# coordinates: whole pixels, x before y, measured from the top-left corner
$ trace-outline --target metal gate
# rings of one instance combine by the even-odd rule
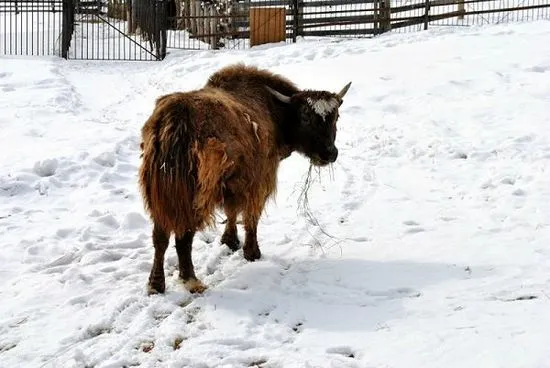
[[[162,60],[166,54],[166,21],[165,2],[156,0],[82,0],[0,0],[0,54],[11,55],[56,55],[69,59],[102,60]]]
[[[63,18],[63,0],[53,0],[49,1],[41,0],[0,0],[0,53],[11,55],[50,55],[55,54],[61,56],[62,53],[60,40]]]

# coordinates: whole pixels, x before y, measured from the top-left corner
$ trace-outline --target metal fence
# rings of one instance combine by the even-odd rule
[[[62,0],[43,1],[10,1],[0,0],[0,50],[5,54],[28,55],[43,55],[56,54],[61,55],[60,43],[58,43],[63,19],[63,4]]]
[[[33,55],[55,54],[71,59],[116,60],[163,60],[167,48],[200,49],[223,49],[246,48],[266,43],[281,42],[285,43],[294,42],[301,37],[371,37],[387,32],[399,32],[421,30],[436,26],[461,26],[541,19],[550,19],[550,0],[0,0],[0,54]]]
[[[166,52],[166,8],[164,2],[155,0],[133,0],[133,9],[123,0],[0,0],[0,54],[15,55],[56,55],[70,59],[105,60],[162,60]]]
[[[121,0],[109,0],[108,2],[95,0],[87,1],[77,0],[75,4],[74,30],[68,58],[75,59],[114,60],[160,60],[164,58],[166,44],[163,34],[165,19],[165,7],[163,2],[152,0],[133,1],[133,8],[126,5],[132,4]]]

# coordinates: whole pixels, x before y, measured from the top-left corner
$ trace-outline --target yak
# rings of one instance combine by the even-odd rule
[[[152,240],[154,248],[154,258],[148,281],[148,294],[165,293],[164,259],[170,236],[174,234],[179,266],[179,276],[190,293],[203,293],[207,287],[196,277],[192,260],[192,243],[196,232],[214,225],[215,210],[222,209],[228,219],[220,241],[234,251],[238,250],[237,217],[242,215],[245,233],[243,256],[248,262],[259,259],[261,254],[257,239],[257,226],[267,200],[276,192],[278,167],[281,161],[296,152],[308,158],[313,165],[321,167],[337,161],[338,151],[335,142],[340,105],[352,82],[337,93],[321,90],[301,90],[289,79],[265,69],[239,63],[224,67],[212,74],[202,88],[184,92],[175,92],[157,97],[153,111],[141,129],[141,161],[138,181],[145,208],[152,220]]]

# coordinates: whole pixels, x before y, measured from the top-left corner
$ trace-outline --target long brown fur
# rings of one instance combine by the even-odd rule
[[[180,263],[180,277],[193,286],[191,292],[201,292],[206,288],[196,279],[191,263],[191,246],[193,235],[206,227],[214,225],[215,209],[223,208],[229,218],[222,239],[230,248],[235,249],[238,242],[235,224],[237,214],[242,212],[247,234],[243,250],[246,260],[260,259],[260,251],[257,244],[256,227],[267,200],[276,192],[277,172],[280,160],[287,158],[296,147],[291,144],[283,123],[292,119],[289,108],[276,100],[264,86],[268,86],[286,95],[292,95],[300,91],[295,85],[285,78],[264,70],[238,64],[223,69],[212,75],[205,86],[198,90],[167,94],[157,99],[153,112],[142,128],[142,163],[139,170],[139,184],[145,206],[154,224],[153,239],[155,247],[155,260],[149,282],[150,292],[163,292],[165,287],[162,263],[170,234],[174,232]]]

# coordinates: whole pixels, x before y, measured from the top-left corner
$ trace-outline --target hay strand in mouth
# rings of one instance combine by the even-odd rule
[[[315,169],[317,179],[320,178],[321,174],[320,168],[310,163],[310,165],[306,174],[304,184],[301,190],[298,200],[298,210],[305,216],[306,222],[319,229],[319,231],[327,237],[337,241],[335,245],[341,242],[343,240],[337,240],[337,238],[326,231],[321,225],[311,209],[309,199],[309,191],[313,183],[315,178],[313,175]],[[308,230],[314,241],[324,252],[323,246],[320,240]],[[334,177],[334,169],[331,163],[329,167],[329,173],[332,179]]]
[[[320,175],[320,170],[312,164],[310,164],[306,175],[304,184],[300,193],[298,200],[298,208],[306,218],[309,222],[317,226],[319,224],[312,211],[310,206],[309,199],[309,191],[313,182],[312,173],[314,169],[316,169],[318,178]]]

